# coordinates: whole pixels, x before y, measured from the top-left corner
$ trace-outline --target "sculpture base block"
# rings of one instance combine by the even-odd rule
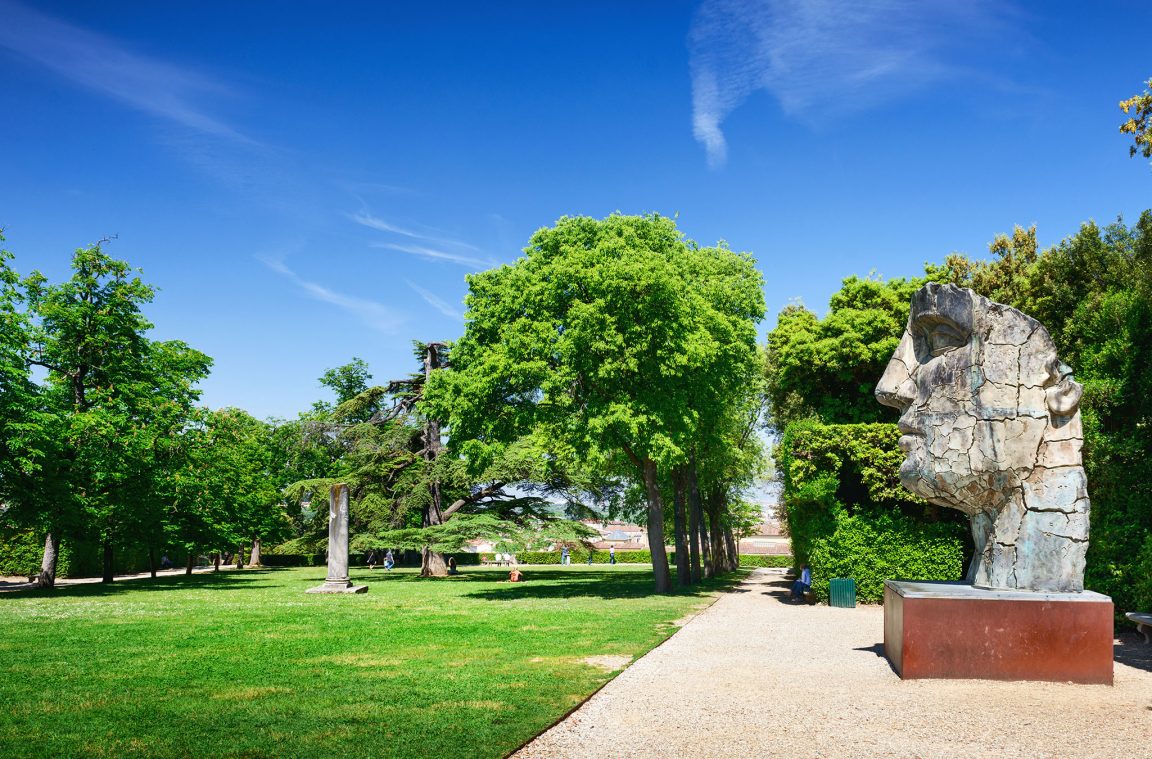
[[[366,593],[368,590],[368,586],[354,586],[348,581],[326,581],[323,585],[313,588],[308,589],[306,593],[322,593],[326,594],[335,593]]]
[[[911,582],[886,581],[884,605],[884,651],[896,672],[904,679],[945,678],[1053,681],[1111,685],[1113,681],[1113,605],[1110,598],[1096,592],[1058,593],[982,589],[959,583]]]

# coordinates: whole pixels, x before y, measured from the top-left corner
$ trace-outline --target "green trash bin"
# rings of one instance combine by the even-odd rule
[[[854,608],[856,604],[856,593],[855,582],[853,578],[834,578],[830,580],[830,606],[834,607],[849,608]]]

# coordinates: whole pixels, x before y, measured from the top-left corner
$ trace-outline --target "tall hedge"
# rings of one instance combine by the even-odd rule
[[[900,434],[894,424],[825,425],[809,419],[788,425],[776,449],[776,462],[783,481],[782,503],[796,564],[808,563],[812,568],[814,594],[826,601],[831,577],[850,577],[856,580],[858,598],[865,602],[882,602],[884,579],[960,580],[972,549],[965,516],[959,512],[931,505],[908,492],[900,485],[897,474],[903,455],[897,445]]]

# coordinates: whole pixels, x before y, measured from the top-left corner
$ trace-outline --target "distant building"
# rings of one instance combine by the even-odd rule
[[[749,555],[791,555],[791,549],[790,538],[784,534],[780,523],[772,518],[756,526],[754,533],[741,540],[739,544],[739,553]]]

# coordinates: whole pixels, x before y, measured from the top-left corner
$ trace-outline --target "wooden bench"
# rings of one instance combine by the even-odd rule
[[[1137,630],[1144,636],[1146,644],[1152,644],[1152,613],[1127,612],[1126,617],[1137,624]]]

